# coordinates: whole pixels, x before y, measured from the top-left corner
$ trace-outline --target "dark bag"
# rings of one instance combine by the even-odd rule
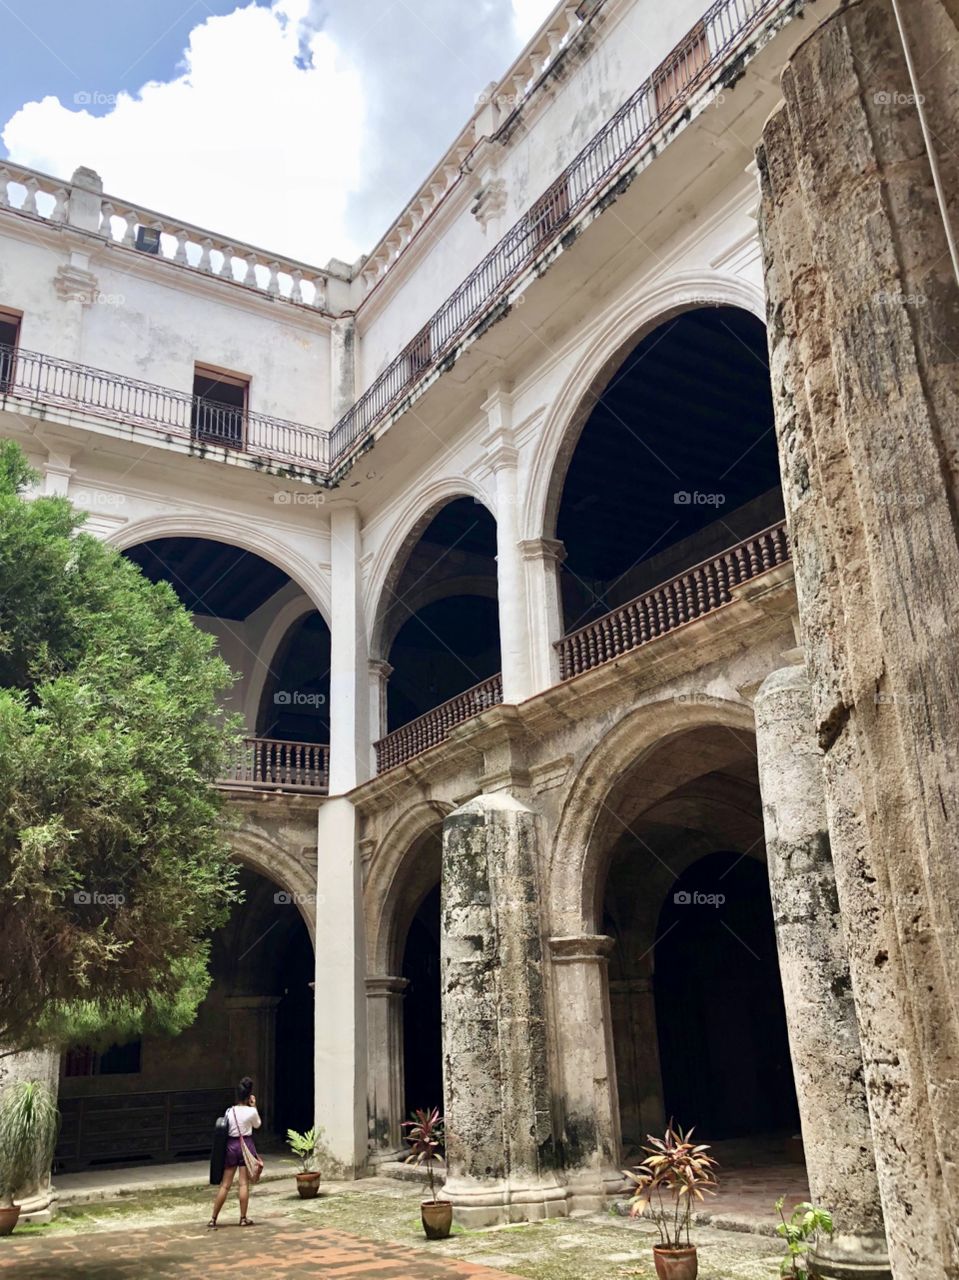
[[[224,1175],[228,1132],[228,1122],[225,1115],[216,1119],[210,1165],[210,1185],[219,1185]]]

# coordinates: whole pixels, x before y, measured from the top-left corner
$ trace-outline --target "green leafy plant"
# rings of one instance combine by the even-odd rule
[[[59,1130],[60,1119],[51,1090],[42,1082],[25,1080],[13,1083],[0,1093],[0,1205],[11,1207],[17,1194],[31,1194],[49,1171]]]
[[[707,1154],[709,1145],[692,1143],[693,1128],[685,1132],[671,1123],[662,1139],[647,1135],[649,1145],[642,1148],[647,1154],[634,1171],[623,1171],[635,1186],[629,1205],[631,1216],[641,1216],[655,1203],[656,1211],[655,1219],[662,1247],[676,1249],[690,1246],[690,1223],[694,1199],[703,1202],[706,1195],[713,1195],[718,1182],[715,1173],[717,1162]]]
[[[801,1278],[807,1275],[805,1256],[819,1231],[831,1234],[833,1230],[833,1221],[831,1213],[808,1202],[799,1203],[794,1209],[791,1216],[787,1221],[784,1212],[785,1197],[780,1197],[776,1202],[776,1208],[782,1221],[776,1228],[777,1234],[784,1240],[787,1252],[780,1264],[780,1275],[786,1277]]]
[[[444,1120],[437,1108],[429,1110],[416,1110],[412,1113],[413,1119],[402,1124],[410,1132],[404,1136],[410,1148],[406,1163],[426,1166],[428,1175],[431,1200],[435,1202],[436,1198],[434,1175],[434,1166],[443,1148],[445,1138],[444,1131]]]
[[[299,1172],[304,1174],[318,1172],[318,1147],[324,1130],[314,1127],[302,1133],[291,1129],[287,1129],[286,1143],[300,1163],[300,1168]]]

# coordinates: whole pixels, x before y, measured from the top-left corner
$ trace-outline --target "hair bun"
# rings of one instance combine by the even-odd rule
[[[243,1098],[249,1097],[253,1092],[253,1078],[247,1075],[242,1078],[239,1083],[238,1090],[239,1095]]]

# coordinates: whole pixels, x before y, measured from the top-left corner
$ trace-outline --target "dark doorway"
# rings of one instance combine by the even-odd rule
[[[315,968],[313,947],[305,925],[288,940],[278,979],[278,988],[281,993],[276,1013],[275,1109],[275,1130],[284,1136],[289,1128],[302,1132],[312,1127],[314,1114],[314,998],[312,986]]]
[[[441,979],[440,975],[440,887],[438,883],[426,896],[418,909],[410,927],[404,952],[402,974],[409,982],[404,999],[404,1024],[405,1107],[406,1117],[415,1109],[443,1108]]]
[[[656,935],[654,988],[666,1115],[685,1128],[693,1126],[706,1141],[794,1131],[799,1124],[766,868],[763,863],[737,852],[716,852],[699,859],[677,878],[662,907]]]

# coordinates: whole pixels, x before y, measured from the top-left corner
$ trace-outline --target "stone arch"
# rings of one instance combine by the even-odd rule
[[[597,321],[580,356],[571,369],[546,414],[528,472],[524,538],[554,538],[566,470],[593,405],[632,348],[658,326],[684,312],[708,306],[731,306],[750,312],[765,323],[765,301],[762,288],[741,279],[714,272],[692,272],[676,275],[651,287],[644,286],[609,311]]]
[[[214,517],[196,513],[185,515],[157,515],[134,521],[109,536],[106,542],[121,551],[154,539],[175,537],[208,539],[237,546],[270,562],[287,574],[300,588],[330,627],[331,623],[331,594],[329,577],[318,574],[310,560],[267,529],[236,517],[219,513]]]
[[[384,660],[388,657],[389,637],[388,615],[392,589],[397,584],[413,549],[426,528],[444,506],[459,498],[471,498],[486,509],[495,518],[495,510],[489,495],[479,484],[463,477],[446,477],[416,490],[401,510],[374,557],[370,570],[366,595],[367,615],[370,619],[370,658]]]
[[[433,875],[429,876],[430,883],[418,885],[415,864],[417,852],[424,838],[441,823],[453,806],[437,801],[423,801],[406,810],[393,825],[380,843],[364,888],[366,906],[368,970],[371,974],[388,975],[396,972],[400,962],[405,931],[415,911],[417,895],[421,898],[432,887]]]
[[[300,860],[284,846],[245,824],[231,834],[231,852],[240,863],[278,886],[279,890],[291,896],[306,926],[315,950],[316,942],[316,878]]]
[[[550,930],[556,937],[598,933],[605,866],[603,843],[594,838],[608,796],[617,782],[667,741],[696,729],[718,726],[737,731],[754,732],[753,708],[748,703],[712,697],[708,703],[670,699],[647,703],[625,714],[603,738],[580,767],[557,826],[550,857]]]
[[[246,722],[255,728],[266,683],[271,673],[276,656],[292,628],[304,617],[315,611],[315,604],[305,595],[299,595],[285,603],[275,616],[264,638],[260,655],[249,678],[244,710]]]

